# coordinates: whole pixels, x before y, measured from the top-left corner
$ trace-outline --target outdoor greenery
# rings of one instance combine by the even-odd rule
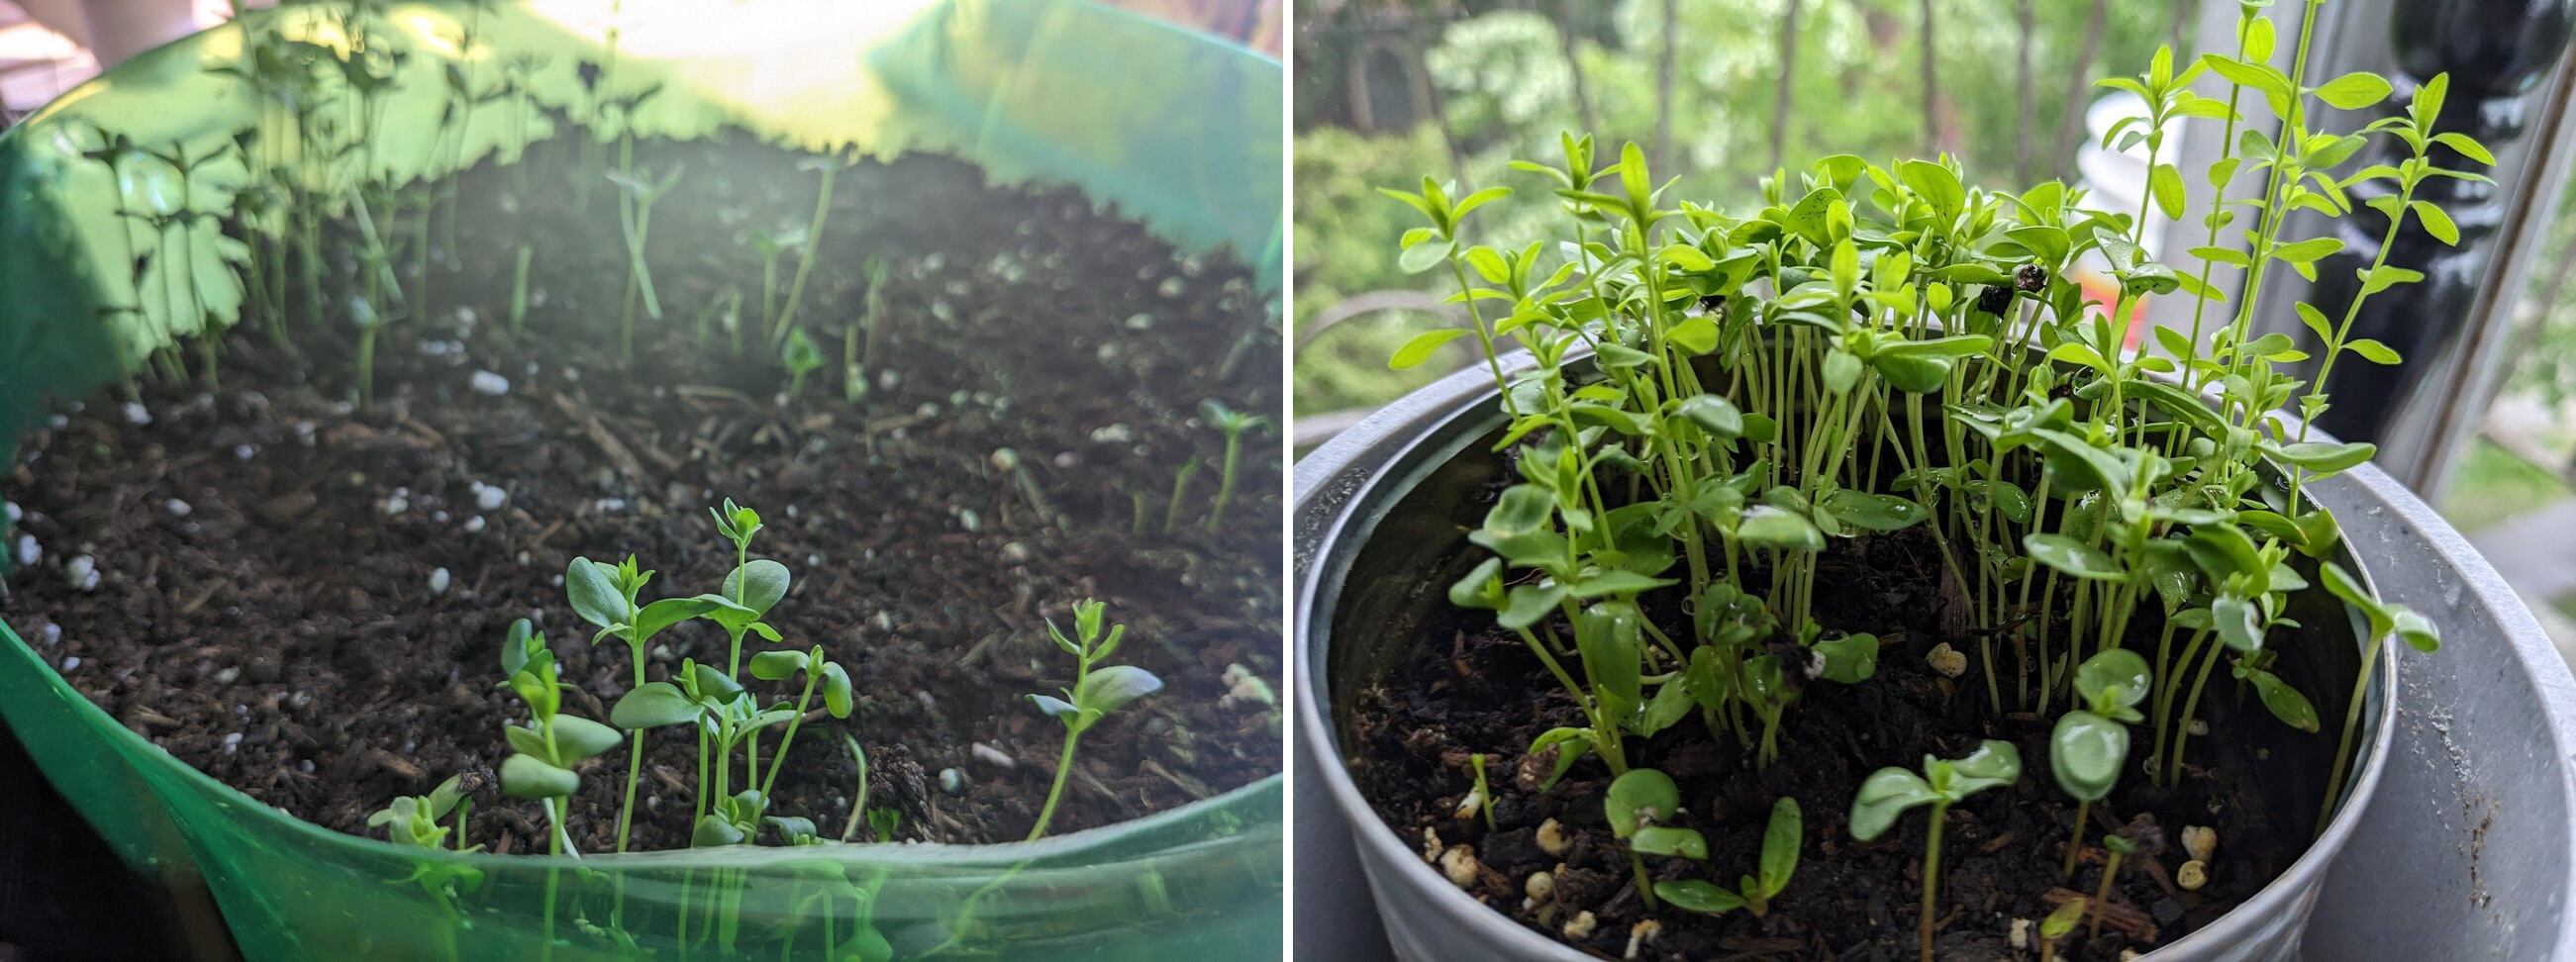
[[[1779,166],[1802,167],[1816,157],[1955,154],[1989,188],[2071,175],[2088,91],[2070,78],[2098,75],[2102,64],[2143,63],[2159,42],[2175,41],[2197,15],[2200,0],[1971,0],[1920,5],[1916,0],[1713,0],[1667,5],[1655,0],[1570,0],[1524,8],[1489,3],[1439,4],[1386,0],[1301,10],[1295,145],[1297,401],[1300,416],[1382,404],[1441,371],[1389,372],[1383,359],[1412,332],[1442,321],[1421,308],[1364,314],[1319,335],[1310,322],[1364,293],[1422,289],[1381,254],[1409,225],[1366,190],[1428,173],[1467,184],[1507,184],[1507,161],[1553,152],[1558,131],[1571,128],[1641,143],[1653,168],[1679,177],[1674,192],[1722,208],[1757,201],[1761,180]],[[1510,250],[1553,235],[1543,210],[1499,210],[1476,222],[1474,239]],[[1352,117],[1354,100],[1403,102],[1411,109]],[[1422,59],[1408,71],[1389,47],[1419,47]],[[1406,85],[1413,76],[1423,80],[1436,108]],[[1676,53],[1668,82],[1662,70],[1668,41]]]
[[[2392,234],[2411,225],[2456,243],[2451,219],[2415,193],[2430,178],[2481,179],[2490,154],[2466,135],[2434,132],[2448,80],[2433,77],[2397,112],[2348,135],[2327,132],[2335,112],[2374,108],[2393,90],[2367,72],[2312,79],[2305,70],[2319,0],[2308,0],[2287,43],[2254,6],[2241,9],[2231,48],[2188,60],[2158,48],[2137,76],[2102,81],[2146,105],[2103,137],[2148,158],[2150,189],[2133,210],[2101,211],[2059,180],[2012,192],[1980,188],[1954,156],[1881,165],[1844,153],[1769,180],[1746,214],[1683,199],[1632,141],[1611,156],[1587,136],[1562,135],[1554,158],[1509,165],[1544,200],[1504,205],[1516,187],[1457,188],[1434,176],[1388,194],[1414,217],[1393,265],[1443,281],[1464,322],[1420,333],[1394,352],[1393,367],[1416,366],[1450,343],[1471,344],[1500,394],[1516,477],[1469,539],[1491,555],[1449,589],[1454,604],[1489,611],[1553,676],[1583,722],[1538,735],[1529,754],[1554,760],[1552,783],[1588,756],[1608,768],[1607,820],[1629,849],[1641,901],[1658,904],[1643,858],[1706,858],[1698,835],[1665,824],[1682,806],[1672,778],[1630,762],[1629,743],[1690,723],[1772,765],[1782,716],[1818,681],[1865,686],[1877,672],[1879,639],[1836,632],[1819,621],[1818,563],[1836,540],[1911,533],[1937,552],[1977,651],[1954,666],[1993,719],[2015,711],[2060,718],[2047,761],[2080,813],[2116,788],[2135,725],[2155,735],[2142,775],[2159,787],[2178,783],[2211,674],[2223,660],[2283,725],[2321,732],[2313,701],[2271,670],[2285,646],[2350,643],[2334,625],[2303,626],[2289,614],[2293,595],[2324,590],[2371,627],[2344,711],[2318,828],[2341,798],[2369,682],[2391,636],[2427,652],[2439,643],[2427,620],[2375,598],[2335,560],[2342,534],[2332,513],[2301,498],[2302,486],[2368,461],[2372,445],[2309,440],[2306,426],[2332,402],[2289,373],[2310,357],[2283,334],[2253,335],[2258,295],[2232,301],[2209,282],[2216,264],[2243,268],[2255,293],[2271,269],[2312,276],[2341,240],[2292,235],[2290,213],[2349,216],[2360,184]],[[1852,834],[1875,839],[1907,809],[1931,806],[1923,868],[1922,955],[1931,958],[1943,812],[1970,793],[2019,780],[2023,766],[2012,744],[1992,741],[1966,757],[1872,774],[1853,801]],[[2424,276],[2386,264],[2386,239],[2350,303],[2293,305],[2319,343],[2320,380],[2338,363],[2398,364],[2396,351],[2350,332],[2368,298]],[[2149,214],[2181,219],[2193,192],[2216,197],[2191,263],[2159,264],[2139,243]],[[2150,298],[2186,298],[2192,323],[2152,330],[2161,355],[2128,352],[2112,319]],[[2170,123],[2216,126],[2227,149],[2208,168],[2184,172],[2166,154]],[[1467,223],[1479,211],[1548,219],[1552,240],[1503,245]],[[2118,290],[2108,312],[2089,306],[2067,268],[2088,255],[2107,263]],[[1647,595],[1682,599],[1691,621],[1669,632],[1648,614]],[[2138,835],[2112,835],[2096,907]],[[2352,163],[2374,137],[2405,148],[2397,165]],[[1535,362],[1514,375],[1500,357],[1516,345]],[[2214,75],[2225,97],[2192,92],[2202,74]]]

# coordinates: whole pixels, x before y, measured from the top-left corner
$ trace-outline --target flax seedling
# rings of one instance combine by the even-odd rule
[[[432,851],[479,852],[483,846],[465,844],[466,825],[473,803],[461,790],[461,776],[451,776],[426,795],[400,797],[368,817],[367,826],[385,830],[388,840],[400,845]],[[484,877],[479,869],[445,860],[425,859],[416,861],[408,880],[420,885],[451,923],[438,936],[444,957],[452,960],[460,957],[454,930],[463,919],[455,902],[461,891],[478,887]]]
[[[1268,418],[1234,410],[1215,399],[1202,401],[1200,410],[1203,420],[1221,431],[1226,438],[1218,488],[1206,524],[1207,531],[1214,532],[1220,529],[1224,513],[1235,493],[1238,479],[1237,472],[1243,438],[1249,432],[1265,429],[1269,424]]]
[[[1850,828],[1855,840],[1872,841],[1887,832],[1905,811],[1929,804],[1926,851],[1922,865],[1922,896],[1918,938],[1921,958],[1926,962],[1933,960],[1933,936],[1937,904],[1942,833],[1948,808],[1974,793],[2015,783],[2022,772],[2018,750],[2008,742],[1987,739],[1968,755],[1952,761],[1926,755],[1922,774],[1895,767],[1881,768],[1865,781],[1851,805]]]
[[[635,306],[639,296],[649,318],[658,321],[663,315],[646,254],[646,246],[654,205],[673,189],[685,173],[685,165],[678,165],[656,181],[650,175],[636,176],[619,171],[605,175],[621,190],[620,219],[629,261],[629,273],[621,311],[621,345],[623,361],[631,367],[634,360]]]
[[[1470,797],[1474,813],[1481,817],[1489,834],[1496,830],[1492,811],[1494,799],[1487,777],[1486,766],[1487,756],[1482,753],[1471,753],[1470,762],[1473,775],[1473,788]]]
[[[751,241],[762,263],[761,295],[762,323],[759,336],[766,341],[778,333],[777,272],[780,259],[788,250],[801,250],[805,245],[809,235],[803,227],[789,227],[775,233],[754,235]]]
[[[796,319],[830,209],[835,177],[841,164],[837,157],[812,157],[800,163],[800,169],[816,171],[820,175],[818,195],[812,218],[804,232],[804,242],[798,246],[799,262],[793,277],[786,302],[779,314],[772,336],[781,344],[796,327]]]
[[[827,362],[821,350],[804,331],[789,331],[780,350],[780,363],[789,375],[788,398],[798,397],[807,377]]]
[[[516,253],[511,297],[508,316],[508,323],[512,333],[525,334],[525,318],[528,305],[528,281],[533,249],[528,243],[523,242],[518,245]]]
[[[2127,726],[2145,720],[2135,706],[2148,695],[2152,680],[2144,657],[2124,649],[2114,649],[2093,655],[2076,669],[2073,685],[2082,707],[2062,714],[2051,733],[2049,762],[2057,785],[2079,802],[2065,853],[2064,872],[2071,877],[2092,804],[2105,798],[2117,781],[2129,754],[2130,736]]]
[[[529,724],[505,726],[504,733],[513,750],[499,769],[504,793],[512,797],[543,801],[549,823],[549,854],[565,854],[572,846],[564,822],[569,797],[579,789],[579,777],[573,770],[580,762],[614,749],[621,742],[615,729],[598,722],[561,713],[563,684],[553,655],[542,634],[535,633],[526,619],[512,623],[503,645],[504,684],[529,708]]]
[[[1736,889],[1730,890],[1709,881],[1694,879],[1666,880],[1655,883],[1653,889],[1664,901],[1681,909],[1716,916],[1742,907],[1758,917],[1766,916],[1772,901],[1786,890],[1799,860],[1803,834],[1803,812],[1794,798],[1783,796],[1775,804],[1766,827],[1757,873],[1742,876]]]
[[[1664,825],[1681,809],[1678,787],[1665,772],[1645,767],[1627,770],[1611,783],[1604,800],[1605,816],[1615,836],[1626,843],[1637,890],[1650,911],[1658,906],[1657,893],[1644,862],[1644,856],[1651,855],[1703,860],[1708,856],[1705,837],[1695,829]]]
[[[565,576],[566,592],[577,615],[599,629],[592,642],[613,638],[626,643],[632,660],[634,692],[648,686],[645,661],[653,639],[670,628],[722,608],[737,607],[729,598],[713,595],[662,599],[646,604],[639,603],[640,594],[655,572],[640,569],[635,557],[631,556],[615,566],[578,556],[569,564]],[[643,728],[623,723],[613,713],[611,721],[631,730],[632,749],[617,831],[617,851],[626,851],[639,784],[646,736]]]
[[[1192,480],[1203,467],[1203,462],[1194,455],[1184,461],[1175,472],[1174,479],[1164,515],[1162,531],[1167,534],[1175,530],[1178,525],[1181,508]]]
[[[2041,951],[2041,962],[2054,962],[2058,958],[2056,950],[2059,943],[2071,934],[2086,912],[2091,900],[2081,897],[2073,897],[2063,903],[2041,920],[2038,929]]]
[[[870,792],[870,765],[865,749],[856,738],[845,733],[842,737],[843,743],[853,759],[855,768],[854,789],[845,826],[839,838],[845,844],[854,841],[857,828],[869,811],[868,804]],[[880,842],[891,841],[890,835],[880,833],[875,840]]]
[[[1062,722],[1066,732],[1056,772],[1043,807],[1026,840],[1033,841],[1044,836],[1056,811],[1073,766],[1080,737],[1111,712],[1162,688],[1162,681],[1146,669],[1129,665],[1102,665],[1119,648],[1126,630],[1123,624],[1104,627],[1106,604],[1088,598],[1075,606],[1076,635],[1068,637],[1050,620],[1047,630],[1055,645],[1077,660],[1074,685],[1061,691],[1063,698],[1038,693],[1025,696],[1043,713]]]
[[[2088,928],[2088,938],[2099,937],[2103,910],[2107,905],[2124,859],[2150,849],[2150,845],[2143,845],[2128,834],[2140,830],[2136,825],[2122,831],[2106,836],[2103,841],[2107,852],[2103,870],[2090,904]],[[2152,827],[2145,832],[2152,833]]]
[[[863,310],[855,331],[845,332],[843,339],[843,378],[845,401],[855,405],[863,400],[868,390],[866,371],[868,365],[877,363],[881,356],[879,345],[883,312],[883,302],[889,270],[885,260],[871,258],[865,269],[867,287],[863,300]]]

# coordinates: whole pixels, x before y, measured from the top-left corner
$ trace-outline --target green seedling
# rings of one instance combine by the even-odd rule
[[[2055,962],[2057,944],[2071,934],[2086,912],[2090,900],[2082,897],[2073,897],[2062,903],[2042,920],[2038,926],[2041,949],[2041,962]]]
[[[482,845],[465,845],[465,826],[473,804],[460,790],[461,776],[452,776],[427,795],[400,797],[368,818],[369,827],[385,829],[388,839],[396,844],[433,851],[450,850],[461,853],[482,851]],[[415,883],[439,905],[450,924],[436,935],[444,957],[453,960],[460,957],[453,930],[461,925],[461,914],[455,902],[461,892],[479,887],[484,873],[470,866],[440,859],[415,859],[412,872],[404,881]],[[453,816],[453,827],[441,823]]]
[[[791,398],[799,396],[807,377],[826,363],[825,356],[813,340],[799,329],[787,334],[781,349],[780,362],[791,377],[787,395]]]
[[[658,322],[663,315],[646,254],[646,245],[654,205],[674,188],[685,172],[685,165],[678,165],[657,181],[649,175],[636,176],[621,172],[611,172],[605,176],[621,190],[620,219],[629,260],[629,274],[621,315],[621,343],[623,360],[631,367],[634,360],[635,304],[639,294],[648,316]]]
[[[1731,891],[1712,882],[1697,879],[1669,880],[1654,883],[1654,891],[1668,903],[1685,910],[1714,916],[1742,907],[1758,917],[1765,916],[1771,904],[1787,887],[1798,863],[1803,834],[1803,812],[1794,798],[1784,796],[1776,801],[1766,828],[1757,874],[1742,876],[1737,889]]]
[[[578,556],[568,566],[564,579],[569,600],[577,615],[598,629],[591,642],[613,638],[626,643],[632,660],[634,692],[646,689],[646,657],[653,639],[666,630],[721,608],[736,607],[727,597],[715,595],[663,599],[640,605],[639,596],[655,572],[640,569],[634,556],[615,566]],[[618,828],[618,852],[626,851],[639,784],[646,734],[642,728],[618,722],[631,730],[632,750]]]
[[[2093,655],[2076,669],[2073,686],[2084,707],[2062,714],[2052,731],[2049,764],[2059,787],[2080,801],[2065,853],[2064,873],[2071,877],[2091,805],[2109,795],[2129,755],[2130,735],[2127,726],[2145,720],[2135,706],[2150,693],[2151,678],[2145,658],[2125,649],[2113,649]]]
[[[1922,898],[1918,936],[1921,959],[1932,962],[1942,834],[1948,808],[1976,792],[2017,782],[2022,770],[2018,750],[2008,742],[1987,739],[1968,755],[1954,761],[1925,756],[1922,774],[1895,767],[1883,768],[1869,776],[1855,796],[1849,825],[1854,839],[1868,843],[1887,832],[1905,811],[1925,805],[1931,806],[1922,872]]]
[[[777,317],[777,270],[780,257],[788,250],[802,250],[810,235],[803,227],[790,227],[773,234],[761,234],[753,236],[752,243],[762,262],[761,300],[762,316],[761,337],[765,340],[771,338],[779,332]]]
[[[561,681],[553,655],[542,634],[535,633],[526,618],[513,622],[504,640],[502,662],[506,677],[504,684],[530,709],[530,724],[505,726],[504,733],[513,751],[499,768],[503,791],[511,797],[543,801],[549,821],[549,854],[565,854],[572,846],[564,824],[565,804],[579,788],[579,777],[573,769],[581,762],[614,749],[621,740],[613,727],[561,712],[562,691],[569,686]]]
[[[1220,475],[1220,486],[1211,507],[1206,527],[1211,533],[1220,529],[1224,512],[1235,494],[1241,442],[1246,433],[1266,428],[1270,422],[1265,417],[1232,410],[1215,398],[1201,402],[1201,418],[1224,433],[1225,445]]]
[[[855,787],[850,806],[850,813],[840,838],[843,843],[850,843],[854,838],[857,827],[868,810],[868,803],[870,791],[869,764],[868,757],[861,743],[854,737],[845,733],[842,737],[845,746],[853,758],[856,770]],[[882,842],[891,840],[890,836],[881,833],[875,840]]]
[[[2407,606],[2381,601],[2346,570],[2331,560],[2322,564],[2322,580],[2329,592],[2364,614],[2371,634],[2349,699],[2332,771],[2327,783],[2331,786],[2317,822],[2317,831],[2323,833],[2337,803],[2350,788],[2345,779],[2353,761],[2361,711],[2382,649],[2392,634],[2420,652],[2429,654],[2440,649],[2439,627]],[[2271,704],[2275,696],[2268,690],[2264,691],[2266,704]]]
[[[1643,859],[1646,854],[1704,860],[1708,854],[1704,837],[1697,830],[1663,825],[1680,810],[1679,789],[1668,775],[1656,769],[1639,768],[1628,770],[1612,782],[1604,802],[1606,817],[1616,836],[1628,844],[1630,861],[1638,890],[1650,910],[1658,905]]]
[[[1026,696],[1040,711],[1064,724],[1066,731],[1058,766],[1047,799],[1026,840],[1033,841],[1044,836],[1067,783],[1080,737],[1108,714],[1141,697],[1162,689],[1162,681],[1145,669],[1129,665],[1102,665],[1120,646],[1126,629],[1123,624],[1104,627],[1105,603],[1087,599],[1075,605],[1076,634],[1068,638],[1051,620],[1048,625],[1049,635],[1058,647],[1076,658],[1077,670],[1074,686],[1062,690],[1063,698],[1038,693]]]
[[[867,809],[866,817],[876,840],[882,842],[891,842],[896,840],[903,817],[900,809],[890,806],[880,806]]]
[[[843,375],[845,400],[855,405],[863,399],[868,389],[866,374],[867,365],[876,363],[880,356],[878,341],[880,335],[884,296],[889,270],[886,262],[881,259],[871,258],[865,268],[867,287],[857,331],[846,331],[843,337]]]
[[[2108,852],[2102,874],[2091,902],[2087,938],[2099,937],[2102,910],[2107,905],[2120,868],[2125,858],[2138,853],[2142,847],[2125,834],[2116,833],[2105,837],[2104,844]]]
[[[837,157],[812,157],[799,163],[799,168],[819,173],[819,190],[811,221],[804,232],[804,242],[798,247],[799,263],[791,283],[787,300],[778,317],[772,336],[782,346],[790,332],[795,330],[797,314],[824,230],[831,203],[835,177],[842,164]]]
[[[511,330],[515,333],[524,333],[524,323],[528,302],[528,280],[533,248],[523,241],[517,248],[508,321]]]
[[[1203,468],[1203,462],[1195,455],[1183,462],[1175,472],[1173,484],[1164,515],[1162,530],[1166,535],[1176,529],[1182,504],[1193,478]]]
[[[1492,810],[1494,799],[1487,777],[1486,766],[1487,757],[1482,753],[1471,753],[1470,760],[1474,784],[1471,797],[1475,813],[1480,815],[1489,833],[1496,830]]]

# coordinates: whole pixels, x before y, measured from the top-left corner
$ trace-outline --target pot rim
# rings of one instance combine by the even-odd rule
[[[1455,458],[1458,438],[1482,436],[1464,429],[1500,420],[1493,371],[1472,367],[1450,374],[1382,408],[1297,462],[1292,484],[1291,535],[1312,529],[1313,540],[1295,544],[1291,645],[1297,740],[1315,751],[1324,791],[1352,830],[1353,845],[1368,849],[1366,862],[1396,865],[1394,881],[1423,892],[1443,911],[1507,946],[1514,957],[1588,961],[1590,957],[1481,903],[1433,870],[1372,808],[1355,783],[1318,698],[1320,671],[1314,657],[1326,634],[1313,612],[1325,590],[1316,577],[1317,563],[1344,550],[1351,537],[1358,509],[1387,499],[1389,487],[1410,488],[1429,458]],[[2393,738],[2397,689],[2395,657],[2375,658],[2377,708],[2367,713],[2364,745],[2352,789],[2308,849],[2254,894],[2204,927],[2141,957],[2150,960],[2221,950],[2252,935],[2254,921],[2293,911],[2322,885],[2333,860],[2356,832],[2385,769]],[[1362,454],[1378,454],[1381,467],[1344,493],[1330,492],[1331,483],[1349,471]],[[2336,548],[2365,586],[2377,593],[2371,574],[2347,541]],[[1501,372],[1508,376],[1535,366],[1531,354],[1522,349],[1501,357]],[[1329,512],[1311,524],[1304,516],[1314,508]],[[1382,884],[1379,872],[1370,871],[1370,885]],[[2394,639],[2362,639],[2363,643],[2391,644]]]

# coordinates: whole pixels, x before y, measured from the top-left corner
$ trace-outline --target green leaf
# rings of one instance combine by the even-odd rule
[[[732,607],[732,603],[723,597],[712,595],[701,595],[696,597],[663,599],[648,604],[635,614],[629,639],[630,644],[641,646],[670,626],[702,615],[721,607]]]
[[[2364,338],[2346,342],[2344,348],[2374,363],[2385,365],[2397,365],[2403,360],[2397,351],[2376,339]]]
[[[2019,779],[2022,768],[2017,748],[2009,742],[1989,739],[1984,741],[1966,757],[1947,763],[1955,775],[1948,786],[1951,799],[1956,800],[1986,789],[2011,784]]]
[[[2322,237],[2282,244],[2273,248],[2271,256],[2279,260],[2294,264],[2311,263],[2343,250],[2346,245],[2342,240],[2330,237]]]
[[[1748,546],[1790,551],[1816,552],[1824,549],[1823,535],[1808,518],[1773,506],[1762,505],[1746,509],[1734,533],[1739,542]]]
[[[2460,240],[2460,234],[2456,225],[2446,212],[2428,201],[2417,200],[2410,203],[2409,209],[2413,211],[2428,233],[2447,245],[2456,246]]]
[[[827,711],[835,719],[849,718],[854,710],[853,692],[851,680],[845,668],[837,662],[826,662],[822,669],[821,686]]]
[[[694,828],[691,843],[692,848],[722,847],[743,844],[749,837],[742,829],[718,815],[710,814],[701,817]]]
[[[2157,207],[2168,219],[2180,220],[2184,214],[2186,203],[2186,190],[2180,171],[2173,164],[2159,163],[2152,169],[2149,186]]]
[[[2064,535],[2036,532],[2024,536],[2025,551],[2036,561],[2058,571],[2074,577],[2095,580],[2118,580],[2126,577],[2126,573],[2110,556],[2075,539]]]
[[[1828,391],[1838,395],[1850,392],[1865,369],[1863,362],[1855,355],[1838,347],[1828,352],[1821,366],[1822,382]]]
[[[517,676],[529,662],[532,641],[538,641],[535,650],[542,650],[542,643],[534,635],[531,621],[525,617],[513,621],[506,631],[501,657],[505,678]]]
[[[1061,719],[1078,716],[1081,711],[1072,704],[1058,697],[1040,694],[1030,694],[1025,697],[1043,713],[1049,716]]]
[[[698,718],[702,709],[670,683],[656,681],[643,684],[620,698],[611,710],[610,722],[621,729],[634,730],[684,723]]]
[[[1729,399],[1711,394],[1700,394],[1684,400],[1679,406],[1678,412],[1681,417],[1715,437],[1723,439],[1730,439],[1740,436],[1744,429],[1743,414]]]
[[[1661,826],[1640,827],[1630,841],[1630,848],[1640,854],[1678,857],[1700,860],[1708,858],[1705,840],[1701,833],[1692,829]]]
[[[1164,682],[1143,668],[1126,665],[1115,665],[1093,670],[1084,677],[1074,694],[1074,703],[1087,710],[1096,711],[1104,715],[1136,699],[1162,689]]]
[[[1765,901],[1775,898],[1784,891],[1791,880],[1799,861],[1803,834],[1803,811],[1794,797],[1783,796],[1775,804],[1767,824],[1759,859],[1759,885]]]
[[[1672,327],[1666,336],[1670,342],[1692,355],[1703,355],[1713,352],[1718,346],[1720,330],[1715,320],[1707,315],[1688,318]]]
[[[2437,651],[2440,646],[2440,639],[2438,626],[2414,610],[2401,605],[2388,605],[2392,628],[2399,637],[2418,651],[2429,654]]]
[[[728,574],[722,585],[721,596],[725,599],[740,598],[740,606],[752,613],[748,619],[741,618],[739,613],[719,609],[711,614],[712,619],[724,625],[728,631],[739,631],[737,621],[744,623],[766,615],[789,591],[792,581],[791,573],[783,564],[767,559],[754,559],[736,571]]]
[[[2277,459],[2321,475],[2340,472],[2363,463],[2375,455],[2375,445],[2364,442],[2300,442],[2284,445],[2266,441],[2261,446],[2266,453]]]
[[[2249,653],[2261,650],[2264,632],[2259,608],[2247,599],[2236,595],[2222,594],[2213,599],[2210,610],[2214,626],[2222,641],[2230,648],[2240,652]]]
[[[769,681],[777,681],[793,677],[807,668],[809,660],[808,652],[792,650],[774,650],[753,655],[749,667],[750,673],[756,678]]]
[[[2059,718],[2050,738],[2050,760],[2052,773],[2059,787],[2069,795],[2083,801],[2098,801],[2107,796],[2117,780],[2130,746],[2130,735],[2124,724],[2087,711],[2069,711]]]
[[[1503,563],[1501,558],[1489,557],[1481,562],[1465,576],[1453,584],[1449,591],[1449,600],[1455,607],[1493,609],[1499,607],[1501,592],[1499,577]]]
[[[568,797],[579,789],[578,775],[526,754],[513,754],[504,760],[500,772],[504,793],[511,797],[531,800]]]
[[[1819,675],[1829,680],[1845,684],[1860,684],[1874,675],[1880,643],[1878,638],[1871,634],[1852,634],[1841,638],[1818,642],[1813,648],[1823,663]]]
[[[2488,167],[2493,167],[2496,162],[2491,152],[2482,144],[2467,134],[2456,132],[2443,132],[2433,136],[2432,142],[2450,147],[2464,157]]]
[[[1641,672],[1642,646],[1642,615],[1633,603],[1607,600],[1585,609],[1575,618],[1577,650],[1596,697],[1603,701],[1602,710],[1613,717],[1623,717],[1643,701]]]
[[[1964,205],[1967,194],[1957,175],[1938,163],[1919,159],[1910,159],[1899,163],[1898,175],[1913,192],[1931,204],[1942,217],[1946,218],[1957,215]]]
[[[1852,805],[1849,822],[1850,830],[1855,839],[1865,842],[1874,840],[1884,834],[1907,809],[1943,800],[1921,776],[1902,768],[1888,767],[1878,770],[1868,777],[1857,793]]]
[[[1511,588],[1496,619],[1499,626],[1512,630],[1528,628],[1556,611],[1560,603],[1568,594],[1564,585],[1551,582],[1543,585],[1518,585]]]
[[[626,737],[614,727],[576,716],[564,715],[554,719],[555,744],[558,756],[551,761],[566,765],[598,756],[614,749],[624,743]]]
[[[2246,667],[2239,663],[2234,670],[2237,677],[2252,683],[2265,706],[2277,719],[2295,729],[2312,734],[2321,730],[2320,720],[2316,709],[2307,697],[2268,671]]]
[[[570,562],[566,572],[566,589],[570,602],[578,616],[594,626],[605,628],[628,623],[633,615],[627,600],[618,590],[615,580],[615,567],[590,560],[585,557],[577,557]]]
[[[1625,839],[1634,838],[1642,825],[1668,820],[1678,811],[1680,802],[1678,787],[1669,776],[1659,770],[1648,768],[1633,768],[1612,782],[1605,798],[1605,813],[1616,836]]]
[[[2318,87],[2315,92],[2319,98],[2338,109],[2355,110],[2378,104],[2388,96],[2392,88],[2387,80],[2366,72],[2354,72],[2342,75]]]
[[[1457,339],[1467,336],[1469,332],[1460,328],[1441,328],[1423,332],[1409,339],[1393,354],[1388,363],[1391,370],[1404,370],[1419,366],[1433,357],[1440,348]]]
[[[1398,267],[1403,273],[1412,274],[1425,272],[1445,263],[1454,246],[1450,241],[1435,238],[1403,249],[1398,260]]]
[[[1568,596],[1578,599],[1588,599],[1610,595],[1629,595],[1677,583],[1670,579],[1654,578],[1624,570],[1614,569],[1596,573],[1576,580],[1566,588]]]
[[[1659,881],[1654,884],[1654,893],[1665,902],[1683,910],[1708,915],[1718,915],[1745,907],[1747,903],[1736,893],[1708,881],[1692,879]]]
[[[2144,658],[2137,653],[2126,649],[2107,649],[2087,658],[2076,670],[2073,682],[2075,690],[2084,698],[2102,708],[2123,709],[2133,707],[2147,695],[2151,688],[2151,672]]]
[[[1597,737],[1591,730],[1583,728],[1560,727],[1546,731],[1533,740],[1527,752],[1529,756],[1540,757],[1552,750],[1554,754],[1553,771],[1540,787],[1543,791],[1552,787],[1570,771],[1573,765],[1593,749]]]
[[[1891,351],[1882,351],[1871,359],[1870,364],[1895,388],[1906,393],[1925,394],[1940,390],[1946,383],[1952,365],[1947,360]]]

